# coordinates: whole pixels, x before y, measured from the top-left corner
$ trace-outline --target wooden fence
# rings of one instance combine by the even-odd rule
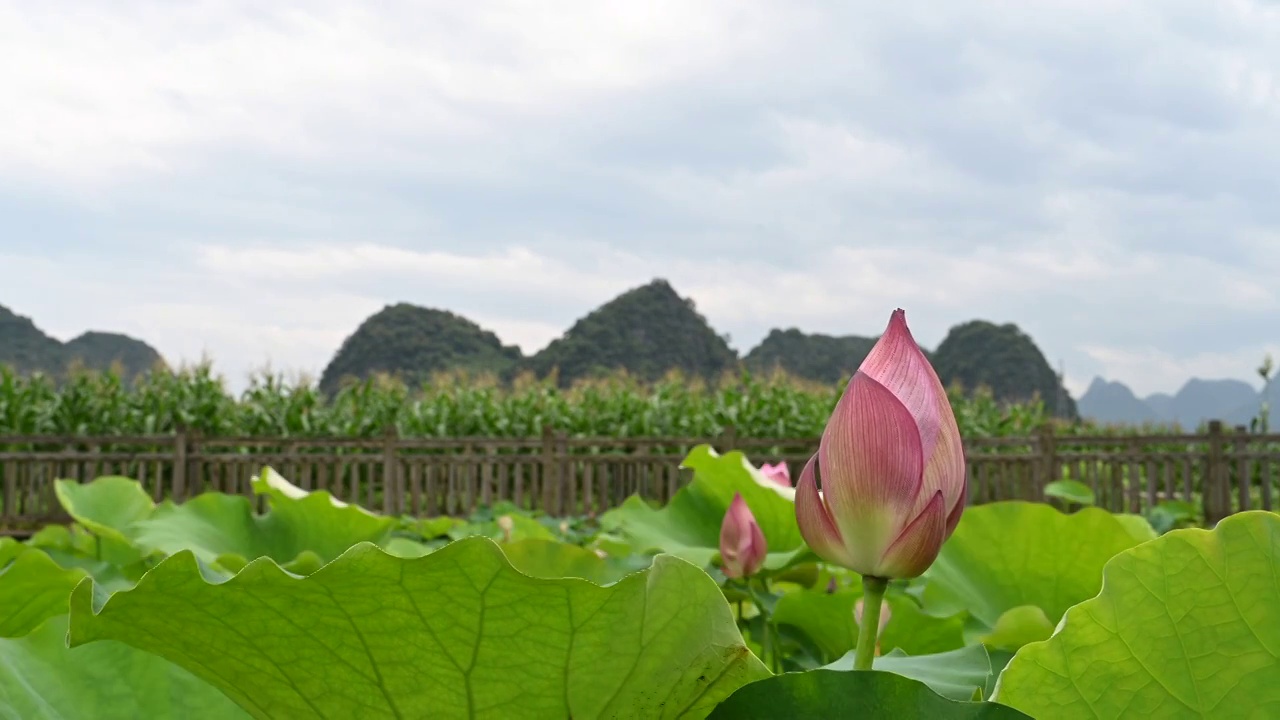
[[[753,463],[788,461],[794,479],[818,444],[814,438],[788,440],[735,438],[732,427],[715,439],[663,438],[595,439],[571,438],[548,428],[536,439],[455,438],[451,439],[402,439],[391,433],[375,439],[203,438],[190,433],[153,437],[0,437],[0,527],[11,533],[66,519],[52,489],[55,478],[66,478],[84,482],[103,475],[124,475],[139,480],[157,501],[167,498],[179,502],[208,490],[252,495],[250,479],[268,465],[305,490],[325,489],[339,498],[383,513],[422,516],[465,513],[502,500],[555,515],[596,514],[616,506],[633,493],[664,503],[690,478],[680,462],[691,448],[705,441],[720,451],[742,450]],[[1208,525],[1239,509],[1272,509],[1280,475],[1280,435],[1250,435],[1242,428],[1226,431],[1215,421],[1207,434],[1126,437],[1056,435],[1050,425],[1033,437],[968,439],[965,443],[972,504],[1008,499],[1045,500],[1044,487],[1055,479],[1075,479],[1093,488],[1099,505],[1114,511],[1141,512],[1168,498],[1194,503]]]

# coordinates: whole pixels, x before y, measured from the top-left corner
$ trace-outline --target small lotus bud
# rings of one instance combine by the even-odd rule
[[[723,573],[730,578],[749,577],[755,574],[763,564],[767,552],[767,548],[764,536],[748,506],[740,493],[736,493],[724,517],[720,535],[720,549]]]
[[[497,518],[497,523],[503,534],[504,542],[510,542],[514,528],[514,521],[510,515],[504,515]]]
[[[784,460],[775,465],[765,463],[760,468],[761,473],[767,478],[779,485],[790,489],[792,485],[787,464]]]

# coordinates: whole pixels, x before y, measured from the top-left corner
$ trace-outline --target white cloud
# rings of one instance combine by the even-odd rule
[[[598,272],[599,268],[623,266],[632,259],[620,252],[609,252],[594,260],[595,268],[583,268],[541,255],[526,247],[510,247],[498,252],[476,255],[442,251],[421,251],[364,242],[351,246],[329,243],[290,248],[254,247],[239,248],[222,245],[206,245],[199,248],[198,264],[210,272],[271,282],[311,283],[306,288],[338,279],[351,279],[361,276],[372,279],[394,279],[453,289],[481,284],[498,287],[509,293],[561,294],[574,299],[597,298],[616,292],[617,284]]]
[[[773,21],[759,6],[725,2],[683,3],[566,2],[550,13],[542,4],[511,0],[452,6],[390,3],[376,11],[352,3],[320,2],[276,9],[249,3],[167,5],[139,2],[108,7],[94,3],[0,6],[0,66],[14,69],[0,76],[0,95],[17,99],[24,111],[0,114],[0,166],[5,174],[41,177],[52,183],[75,183],[98,189],[113,182],[177,174],[216,147],[234,145],[292,159],[374,156],[390,162],[406,141],[503,143],[508,123],[551,121],[586,103],[696,74],[726,62]]]
[[[389,302],[404,301],[456,310],[532,352],[589,310],[629,287],[665,276],[744,351],[774,326],[842,334],[878,334],[893,307],[905,307],[918,339],[934,346],[952,325],[975,317],[1020,324],[1079,392],[1095,372],[1150,390],[1175,390],[1191,373],[1250,378],[1254,357],[1280,322],[1280,243],[1273,187],[1279,168],[1280,11],[1260,2],[1047,2],[1028,8],[961,2],[945,5],[728,2],[646,3],[495,0],[448,6],[391,2],[369,7],[329,0],[268,8],[247,2],[170,5],[132,1],[110,6],[81,2],[0,6],[0,99],[16,112],[0,113],[0,300],[64,338],[92,326],[145,336],[173,360],[211,352],[233,377],[264,362],[317,371],[360,320]]]
[[[1153,347],[1127,347],[1119,348],[1088,345],[1080,349],[1099,364],[1105,377],[1125,378],[1128,386],[1140,397],[1156,392],[1175,393],[1190,377],[1211,378],[1235,378],[1243,380],[1260,389],[1261,381],[1256,372],[1266,354],[1271,353],[1273,357],[1280,357],[1280,343],[1273,342],[1226,352],[1202,352],[1189,356],[1175,357],[1169,353]]]

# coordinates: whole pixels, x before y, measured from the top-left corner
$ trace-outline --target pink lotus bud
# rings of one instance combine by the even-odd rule
[[[748,577],[755,574],[763,564],[767,551],[766,542],[761,530],[749,508],[740,493],[736,493],[724,517],[720,535],[720,549],[723,573],[730,578]]]
[[[761,472],[767,478],[784,487],[791,488],[792,484],[787,463],[784,461],[774,465],[766,463],[759,468]]]
[[[901,308],[893,312],[887,329],[849,383],[826,426],[818,450],[802,471],[795,494],[798,526],[808,546],[823,559],[867,576],[882,578],[911,578],[919,576],[934,562],[941,547],[959,522],[967,494],[964,451],[953,411],[940,380],[911,335]]]
[[[892,615],[889,604],[882,600],[881,607],[881,613],[879,618],[876,639],[876,651],[878,655],[880,650],[879,640],[883,633]],[[859,598],[856,603],[854,609],[854,617],[859,626],[861,626],[864,608],[864,598]]]

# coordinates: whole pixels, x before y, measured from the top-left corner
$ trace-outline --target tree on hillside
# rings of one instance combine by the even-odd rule
[[[343,343],[321,376],[320,389],[328,394],[336,391],[344,380],[367,378],[375,374],[391,374],[410,384],[419,384],[435,373],[460,369],[492,374],[508,379],[523,358],[518,347],[503,345],[496,335],[466,318],[446,311],[401,303],[387,306],[364,321]]]
[[[779,368],[792,375],[822,383],[846,382],[862,363],[877,341],[876,337],[838,336],[805,333],[795,328],[785,330],[773,329],[760,344],[751,350],[744,359],[744,365],[752,371],[767,373]]]
[[[1060,379],[1034,342],[1014,324],[996,325],[986,321],[976,320],[953,327],[933,354],[933,364],[945,386],[958,381],[967,391],[982,386],[989,387],[997,400],[1022,401],[1038,396],[1055,416],[1071,418],[1079,417],[1075,402],[1061,387]]]
[[[76,367],[99,372],[119,370],[127,381],[164,363],[159,353],[146,342],[118,333],[89,331],[65,344],[41,331],[31,320],[0,305],[0,366],[9,366],[21,374],[39,372],[59,382],[66,379],[69,371]]]
[[[104,372],[118,366],[126,378],[133,378],[142,373],[165,367],[164,360],[156,350],[145,342],[117,333],[89,331],[67,342],[64,348],[64,354],[71,362],[82,364],[85,368]]]
[[[690,299],[680,297],[666,280],[657,279],[647,284],[627,291],[578,320],[568,331],[530,359],[528,365],[538,375],[545,376],[558,369],[559,381],[566,385],[577,379],[621,368],[643,380],[656,380],[674,368],[690,376],[713,378],[736,367],[738,358],[725,339],[712,329]]]

